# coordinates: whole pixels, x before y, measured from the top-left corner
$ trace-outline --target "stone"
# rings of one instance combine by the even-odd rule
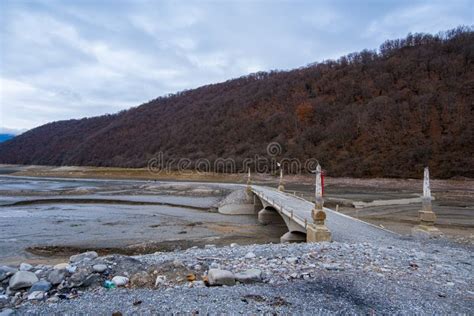
[[[18,271],[16,268],[14,268],[7,266],[0,266],[0,281],[2,281],[6,279]]]
[[[0,307],[7,304],[9,301],[9,297],[6,295],[0,295]]]
[[[28,288],[32,286],[34,283],[38,282],[38,278],[37,277],[34,273],[27,271],[18,271],[10,278],[9,282],[9,286],[12,290],[16,290],[24,288]]]
[[[155,282],[155,287],[162,285],[164,285],[166,283],[167,277],[163,275],[158,275]]]
[[[33,266],[31,264],[25,263],[21,263],[19,267],[19,270],[22,271],[29,271],[33,269]]]
[[[55,265],[53,268],[53,269],[58,270],[66,270],[69,265],[68,263],[62,263]]]
[[[73,274],[71,276],[68,281],[70,287],[79,287],[83,286],[84,281],[86,281],[86,280],[90,274],[86,269],[81,269],[79,270]]]
[[[295,231],[296,232],[291,232],[289,231],[280,237],[280,242],[283,243],[292,243],[305,242],[306,240],[306,235],[303,233]]]
[[[143,271],[135,274],[130,278],[130,284],[134,287],[144,287],[148,285],[150,281],[150,276],[147,272]]]
[[[205,287],[205,282],[203,281],[193,281],[192,284],[192,286],[197,288],[201,288]]]
[[[48,274],[47,279],[52,285],[57,285],[61,283],[65,278],[66,274],[66,272],[67,271],[63,270],[54,269]]]
[[[89,275],[83,282],[82,285],[82,287],[88,287],[98,282],[100,278],[100,276],[99,275],[94,273],[94,274]]]
[[[238,246],[238,244],[236,243],[231,243],[230,246],[231,247],[233,248]]]
[[[33,286],[29,289],[28,293],[31,293],[37,291],[47,292],[48,291],[51,289],[52,285],[51,283],[45,280],[41,280],[31,285]]]
[[[9,309],[4,309],[4,310],[0,312],[0,316],[11,316],[15,314],[15,311],[12,309],[11,309],[7,308]]]
[[[117,286],[124,286],[129,283],[129,279],[127,277],[121,276],[116,276],[112,278],[112,282]]]
[[[74,255],[70,257],[70,263],[75,263],[83,261],[89,261],[94,259],[98,257],[98,256],[97,252],[93,251],[90,251],[75,255]]]
[[[246,284],[254,283],[263,281],[262,280],[262,271],[259,269],[249,269],[242,272],[240,272],[235,274],[235,278],[238,282]]]
[[[333,264],[329,263],[328,264],[324,264],[322,265],[326,270],[333,271],[343,271],[344,269],[344,268],[337,264]]]
[[[58,303],[60,301],[59,297],[55,296],[51,297],[46,300],[46,302],[51,304]]]
[[[208,272],[208,279],[209,283],[211,286],[222,285],[229,285],[227,286],[235,285],[235,278],[234,274],[230,271],[224,270],[214,269],[210,269]]]
[[[102,273],[106,271],[107,270],[107,266],[104,264],[95,264],[97,265],[93,265],[93,269],[95,272]]]
[[[45,293],[42,291],[35,291],[31,293],[30,293],[27,298],[29,300],[43,300],[45,296]]]
[[[248,252],[245,256],[244,258],[247,259],[251,259],[256,257],[256,255],[252,252]]]
[[[184,266],[183,262],[180,261],[176,259],[176,260],[173,261],[173,266],[176,268],[180,268],[184,267]]]
[[[289,257],[285,259],[286,261],[287,262],[291,264],[294,264],[298,262],[298,258],[296,257]]]

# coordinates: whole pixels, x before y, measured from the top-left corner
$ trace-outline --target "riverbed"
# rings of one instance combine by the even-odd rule
[[[240,186],[229,184],[218,184],[124,180],[94,180],[17,177],[2,175],[0,181],[0,264],[10,264],[26,261],[31,262],[62,261],[71,254],[87,250],[95,250],[101,254],[118,253],[133,255],[161,251],[170,251],[209,244],[223,245],[232,243],[247,244],[262,242],[279,242],[279,237],[286,232],[286,228],[275,226],[270,227],[259,225],[256,216],[248,215],[231,216],[217,213],[217,206],[220,200]]]

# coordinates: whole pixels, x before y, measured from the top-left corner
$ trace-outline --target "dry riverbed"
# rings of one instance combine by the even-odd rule
[[[127,181],[55,179],[0,176],[0,264],[14,264],[24,261],[32,263],[59,262],[75,253],[88,250],[95,250],[101,255],[118,253],[130,255],[189,248],[196,245],[200,246],[211,243],[221,245],[237,242],[244,244],[259,242],[278,242],[280,236],[286,232],[286,227],[266,227],[258,224],[256,216],[230,216],[217,213],[217,205],[228,193],[235,189],[235,185],[215,184],[205,184],[169,183],[150,181]]]

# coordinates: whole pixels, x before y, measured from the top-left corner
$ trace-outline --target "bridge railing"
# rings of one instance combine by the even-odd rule
[[[307,219],[300,216],[294,213],[294,210],[289,210],[283,207],[283,205],[281,204],[276,203],[276,201],[267,196],[262,192],[253,188],[252,187],[252,191],[258,196],[262,199],[266,201],[270,204],[279,212],[283,214],[289,218],[290,220],[295,222],[299,225],[307,229],[308,221]]]

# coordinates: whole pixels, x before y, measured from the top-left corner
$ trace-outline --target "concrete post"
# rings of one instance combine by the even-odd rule
[[[283,169],[280,168],[280,176],[278,190],[280,191],[284,191],[285,189],[283,185]]]
[[[421,236],[429,237],[435,235],[441,235],[441,233],[434,225],[436,220],[436,216],[432,209],[432,201],[430,188],[429,171],[428,166],[424,170],[423,191],[422,204],[422,208],[419,213],[420,224],[416,226],[413,230],[414,235]]]
[[[321,168],[319,163],[316,170],[316,178],[315,201],[315,206],[312,211],[312,216],[314,223],[307,225],[307,242],[316,242],[331,241],[331,234],[325,224],[326,215],[323,209],[323,202],[324,204],[322,193],[323,191],[321,177]]]
[[[248,194],[250,195],[252,193],[251,186],[251,176],[250,167],[248,170],[247,185],[247,189],[246,187],[247,193]]]

